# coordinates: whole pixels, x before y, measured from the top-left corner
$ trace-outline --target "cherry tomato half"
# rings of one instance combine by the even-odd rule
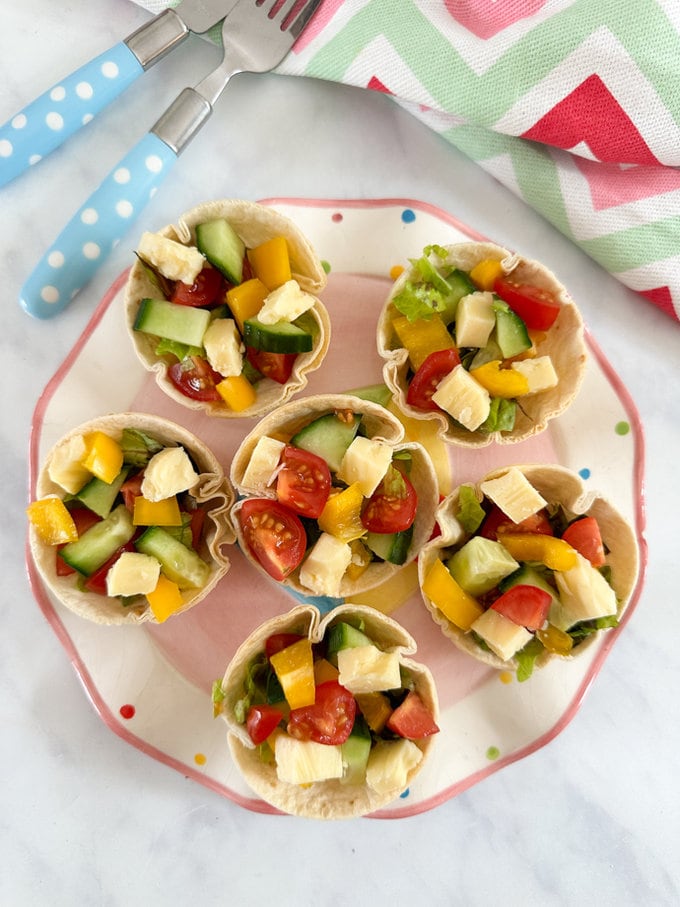
[[[206,360],[198,356],[192,356],[170,366],[168,373],[171,381],[178,390],[189,398],[202,401],[221,401],[222,399],[215,385],[222,380],[222,376],[213,369]]]
[[[192,307],[205,306],[223,302],[223,279],[221,273],[213,267],[205,266],[197,276],[193,284],[189,285],[180,281],[176,282],[171,299],[173,303]]]
[[[417,493],[409,478],[394,466],[390,465],[386,474],[367,503],[361,517],[362,524],[368,531],[385,534],[403,531],[411,526],[415,518],[417,506]]]
[[[492,288],[524,322],[527,328],[542,331],[548,330],[554,323],[559,313],[561,306],[550,292],[541,288],[524,284],[518,284],[507,278],[497,278]]]
[[[264,376],[273,380],[280,384],[285,384],[289,379],[297,357],[297,353],[275,353],[259,350],[252,347],[246,347],[246,355],[248,360],[254,368]]]
[[[269,499],[252,498],[244,501],[238,515],[246,543],[252,555],[269,575],[277,581],[282,581],[302,562],[306,548],[306,534],[303,526],[297,515],[277,502]]]
[[[414,691],[410,691],[404,700],[391,714],[387,720],[386,724],[388,728],[402,737],[413,740],[421,739],[436,733],[440,730],[431,713],[418,693]]]
[[[255,745],[259,745],[265,741],[275,729],[283,718],[283,712],[278,708],[274,706],[266,704],[252,705],[247,713],[246,722],[246,729],[252,741]]]
[[[437,411],[441,408],[431,399],[440,381],[460,363],[459,353],[454,349],[446,349],[433,352],[423,362],[414,375],[409,385],[406,398],[407,403],[417,409],[425,411]]]
[[[563,533],[562,538],[566,541],[595,567],[602,567],[605,563],[605,552],[600,530],[597,520],[593,517],[582,517],[571,523]]]
[[[338,745],[346,742],[352,730],[356,713],[356,702],[352,694],[336,681],[332,680],[316,686],[315,704],[291,710],[287,727],[288,734],[300,740],[308,740],[327,745]]]
[[[127,478],[121,487],[120,491],[122,495],[125,506],[132,513],[134,510],[134,498],[141,495],[141,487],[144,476],[143,470]]]
[[[276,490],[278,501],[304,517],[318,518],[323,510],[329,495],[331,486],[331,477],[329,468],[325,460],[313,453],[287,444],[281,456],[281,467],[277,477]]]
[[[494,505],[482,524],[478,534],[487,539],[498,540],[498,533],[501,528],[503,532],[530,532],[553,536],[553,529],[545,509],[541,510],[518,523],[512,522],[509,518],[499,507]]]
[[[109,571],[113,565],[120,557],[123,552],[130,552],[135,550],[134,541],[131,540],[122,546],[100,567],[91,574],[84,582],[84,588],[88,591],[103,595],[107,595],[107,589],[106,578]]]
[[[504,593],[492,604],[491,608],[515,623],[532,631],[542,628],[547,618],[552,598],[549,592],[532,585],[518,584]]]

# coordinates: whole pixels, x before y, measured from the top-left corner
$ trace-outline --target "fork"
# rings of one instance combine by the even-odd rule
[[[323,0],[240,0],[222,24],[223,58],[219,66],[194,87],[184,89],[139,142],[118,164],[75,214],[41,259],[20,291],[20,306],[30,315],[43,319],[50,318],[63,310],[92,277],[126,232],[167,175],[177,158],[209,118],[217,101],[233,76],[241,72],[262,73],[278,66]]]

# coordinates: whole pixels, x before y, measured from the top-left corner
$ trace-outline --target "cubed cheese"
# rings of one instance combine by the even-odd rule
[[[190,459],[182,447],[172,447],[164,449],[153,456],[149,461],[146,467],[141,487],[141,494],[150,501],[160,501],[187,490],[192,487],[198,478]]]
[[[386,442],[361,436],[356,436],[344,454],[337,476],[348,485],[358,483],[362,493],[366,498],[371,496],[386,473],[392,459],[392,449]]]
[[[313,307],[316,301],[314,297],[302,290],[296,280],[289,280],[269,294],[265,299],[262,307],[257,315],[257,319],[264,324],[274,324],[281,321],[292,322],[302,314]]]
[[[280,781],[293,784],[307,784],[343,777],[343,767],[341,747],[323,744],[309,740],[303,741],[281,733],[276,736],[274,746],[277,776]]]
[[[284,443],[268,436],[262,436],[258,440],[252,453],[241,482],[242,487],[249,492],[262,492],[268,487],[275,471],[278,467],[282,452],[286,448]]]
[[[352,553],[350,545],[327,533],[322,533],[300,568],[299,578],[302,585],[315,594],[338,597],[340,593],[340,585],[345,572],[351,561]]]
[[[405,789],[408,783],[409,775],[414,768],[419,764],[423,757],[423,753],[413,741],[404,738],[393,741],[380,741],[372,748],[368,761],[366,771],[366,781],[369,787],[379,794],[385,794],[391,792],[397,793]]]
[[[52,481],[71,494],[75,494],[92,478],[92,474],[84,467],[82,462],[87,454],[87,446],[83,435],[75,435],[54,449],[48,468],[48,475]]]
[[[482,483],[480,487],[482,492],[504,512],[513,522],[518,523],[542,509],[547,503],[522,472],[515,467],[511,467],[502,475]]]
[[[509,660],[533,638],[532,634],[525,628],[515,623],[508,618],[496,611],[489,609],[473,622],[471,629],[484,640],[493,653],[505,661]]]
[[[558,591],[560,604],[553,602],[549,616],[549,621],[562,630],[567,630],[577,622],[615,615],[617,611],[616,594],[603,575],[582,555],[578,554],[576,567],[563,571],[555,571],[554,576]]]
[[[554,368],[551,358],[548,356],[542,356],[532,359],[521,360],[512,363],[511,368],[525,376],[529,385],[529,389],[527,393],[531,394],[540,392],[557,386],[558,382],[558,376]]]
[[[337,654],[340,684],[353,693],[367,693],[400,688],[401,683],[399,657],[395,652],[384,652],[374,645],[365,645],[340,649]]]
[[[144,232],[137,247],[138,255],[167,278],[174,281],[181,281],[189,285],[193,284],[206,262],[204,257],[194,246],[187,246],[156,233]]]
[[[475,292],[461,298],[456,309],[455,328],[456,344],[459,348],[464,347],[484,347],[487,343],[496,321],[493,305],[493,294],[489,292]]]
[[[212,367],[224,377],[240,375],[243,367],[243,357],[244,347],[235,320],[228,318],[216,318],[210,323],[203,337],[203,343],[208,361]]]
[[[160,573],[160,563],[155,557],[137,552],[128,551],[122,553],[109,570],[106,579],[108,596],[128,596],[151,593],[156,588]]]
[[[471,377],[462,365],[457,365],[439,384],[432,397],[433,401],[442,409],[448,413],[470,431],[476,430],[488,417],[490,409],[490,396],[487,390]]]

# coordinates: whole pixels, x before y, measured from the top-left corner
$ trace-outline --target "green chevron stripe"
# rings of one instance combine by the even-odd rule
[[[429,22],[411,0],[399,0],[399,15],[388,14],[386,0],[375,0],[351,19],[338,35],[319,51],[307,65],[306,75],[341,81],[353,61],[371,41],[382,34],[433,97],[441,109],[482,125],[491,125],[599,27],[604,26],[612,32],[655,88],[673,116],[680,122],[677,87],[672,81],[670,66],[654,66],[657,59],[663,60],[663,43],[674,44],[676,37],[672,27],[654,0],[580,0],[537,26],[520,39],[484,73],[477,75],[465,62],[446,39]],[[630,7],[630,16],[621,12],[626,5]]]
[[[590,240],[578,240],[579,246],[590,256],[603,263],[613,272],[625,271],[678,255],[678,237],[680,233],[680,216],[674,216],[612,232],[605,236]]]

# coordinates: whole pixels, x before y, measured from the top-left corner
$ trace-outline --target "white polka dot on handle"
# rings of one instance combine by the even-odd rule
[[[91,113],[86,113],[82,118],[82,124],[85,125],[91,121],[94,117],[95,116]]]
[[[87,208],[82,211],[81,216],[81,220],[84,224],[91,225],[96,223],[99,219],[99,215],[97,211],[93,208]]]
[[[109,79],[113,79],[117,77],[119,73],[119,67],[114,61],[108,61],[102,64],[101,71],[104,77]]]
[[[47,285],[41,289],[40,296],[43,301],[49,304],[53,304],[58,302],[60,297],[59,291],[55,286]]]
[[[50,93],[51,100],[58,102],[63,100],[66,96],[66,89],[62,86],[55,86]]]
[[[59,114],[53,111],[48,113],[45,119],[46,124],[50,129],[55,131],[59,131],[63,129],[64,123],[63,117]]]
[[[94,92],[93,88],[91,84],[83,81],[77,84],[76,89],[76,93],[79,98],[83,100],[87,100],[93,97]]]
[[[114,180],[117,184],[122,185],[129,183],[131,178],[131,174],[129,169],[125,167],[120,167],[114,172],[113,176]]]
[[[14,150],[11,142],[5,139],[0,140],[0,157],[7,158],[11,156]]]
[[[82,248],[83,255],[88,259],[93,260],[98,258],[101,254],[101,250],[100,246],[96,243],[92,242],[86,242]]]
[[[22,129],[26,126],[27,122],[27,117],[23,114],[18,114],[12,119],[11,124],[13,128],[18,130]]]
[[[54,268],[62,268],[65,262],[65,258],[62,252],[56,250],[51,252],[48,256],[47,260],[49,265]]]
[[[132,215],[134,210],[132,204],[127,200],[123,199],[116,203],[115,209],[118,215],[123,218],[128,218]]]
[[[161,159],[158,155],[149,155],[145,160],[145,165],[148,170],[153,173],[160,173],[163,167],[163,163]]]
[[[29,156],[29,165],[33,166],[37,163],[42,159],[42,155],[36,154]]]

